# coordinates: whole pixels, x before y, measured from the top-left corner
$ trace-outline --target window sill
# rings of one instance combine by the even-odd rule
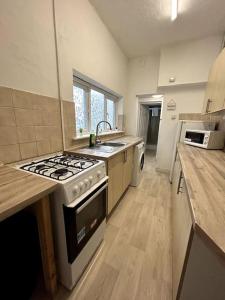
[[[99,136],[108,136],[116,134],[125,133],[124,131],[118,130],[114,130],[112,131],[111,131],[99,133]],[[73,140],[77,140],[75,141],[79,140],[88,139],[90,135],[90,132],[89,134],[79,135],[73,138]]]

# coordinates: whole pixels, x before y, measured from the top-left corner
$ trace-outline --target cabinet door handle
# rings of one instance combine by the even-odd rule
[[[182,190],[181,181],[183,178],[183,174],[181,170],[180,173],[177,189],[177,194],[182,193]]]
[[[212,101],[212,100],[209,99],[207,100],[206,113],[209,113],[210,111],[209,107]]]

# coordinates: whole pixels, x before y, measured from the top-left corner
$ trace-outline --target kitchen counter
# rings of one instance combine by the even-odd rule
[[[54,295],[57,289],[57,278],[54,254],[53,238],[52,233],[51,216],[49,199],[48,195],[56,189],[57,183],[53,181],[7,166],[0,166],[0,222],[28,206],[30,210],[36,217],[39,236],[42,261],[42,266],[44,277],[44,281],[46,289],[51,295]]]
[[[225,226],[225,152],[218,150],[207,150],[183,144],[178,144],[178,152],[182,166],[183,174],[186,183],[189,199],[189,204],[193,222],[193,226],[196,231],[200,235],[206,240],[209,245],[213,247],[219,255],[225,256],[225,236],[224,232]]]
[[[44,197],[50,193],[56,188],[57,184],[53,181],[22,171],[6,166],[1,166],[0,169],[0,221],[15,213],[38,200]]]
[[[116,151],[109,153],[97,151],[93,148],[87,148],[89,147],[77,149],[71,149],[64,152],[71,154],[84,155],[98,159],[107,160],[111,158],[115,155],[127,149],[132,146],[136,145],[142,141],[143,139],[139,137],[129,136],[124,136],[116,139],[110,140],[110,142],[122,142],[126,143],[126,145],[118,148]]]

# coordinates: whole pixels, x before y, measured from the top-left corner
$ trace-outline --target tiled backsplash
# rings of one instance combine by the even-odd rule
[[[76,132],[75,123],[75,103],[71,101],[62,101],[62,112],[64,128],[65,150],[66,149],[68,149],[74,146],[74,144],[73,137],[74,137]]]
[[[179,120],[184,120],[201,121],[210,121],[219,122],[220,120],[220,116],[211,114],[192,113],[180,113],[179,116]]]
[[[62,142],[61,120],[60,113],[60,107],[59,100],[54,98],[38,95],[32,93],[16,90],[10,88],[0,87],[0,161],[7,163],[18,161],[25,159],[50,153],[62,150],[63,147]]]

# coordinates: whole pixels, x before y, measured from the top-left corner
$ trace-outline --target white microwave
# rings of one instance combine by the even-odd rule
[[[185,134],[184,143],[187,144],[207,149],[223,149],[224,147],[225,132],[221,131],[216,131],[198,130],[186,130]]]

